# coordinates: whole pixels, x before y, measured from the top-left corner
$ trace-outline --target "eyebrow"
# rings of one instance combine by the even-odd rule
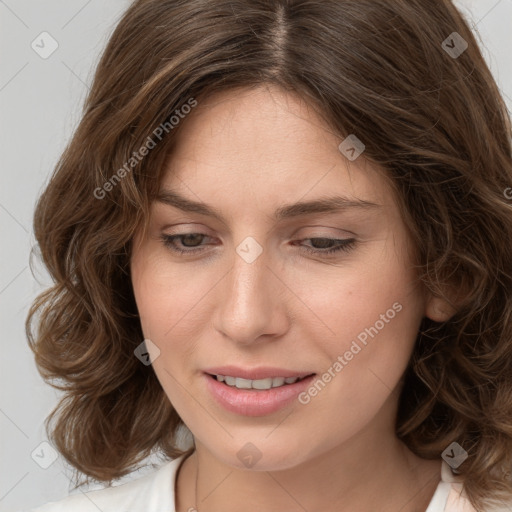
[[[310,201],[293,203],[285,205],[276,209],[273,215],[273,220],[277,221],[314,214],[323,213],[337,213],[351,209],[372,210],[383,207],[381,205],[368,201],[360,199],[351,199],[341,196],[331,196]],[[183,211],[209,216],[223,222],[223,217],[220,211],[209,205],[186,198],[175,191],[167,189],[162,189],[156,197],[157,201],[167,205],[175,207]]]

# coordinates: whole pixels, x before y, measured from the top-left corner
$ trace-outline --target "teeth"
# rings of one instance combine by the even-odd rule
[[[236,378],[228,376],[225,376],[224,379],[225,383],[230,386],[235,386],[236,382]]]
[[[272,383],[272,387],[276,387],[281,386],[284,384],[285,379],[282,377],[275,377],[277,378],[273,378]]]
[[[272,387],[273,383],[273,379],[271,378],[267,378],[265,379],[254,380],[251,382],[251,386],[253,389],[264,390],[269,389]]]
[[[229,386],[238,388],[239,389],[249,389],[266,390],[277,387],[280,387],[286,384],[293,384],[300,379],[297,377],[290,377],[286,378],[282,377],[267,378],[263,379],[253,380],[236,377],[217,375],[216,378],[219,382],[223,382]]]
[[[235,388],[236,387],[240,389],[250,389],[252,388],[251,383],[252,385],[252,381],[247,379],[240,378],[236,378],[235,384]]]

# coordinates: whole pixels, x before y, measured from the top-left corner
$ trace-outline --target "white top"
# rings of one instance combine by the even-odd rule
[[[153,472],[129,482],[123,484],[89,492],[83,492],[69,496],[57,502],[52,502],[26,512],[96,512],[100,511],[105,512],[175,512],[175,496],[174,491],[177,471],[184,459],[185,455],[166,463]],[[476,512],[467,499],[461,494],[462,486],[459,479],[454,475],[446,462],[442,461],[441,466],[441,480],[438,485],[426,512]],[[485,512],[511,512],[512,504],[501,508],[490,509]]]

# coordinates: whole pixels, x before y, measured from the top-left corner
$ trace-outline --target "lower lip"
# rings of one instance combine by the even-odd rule
[[[215,400],[228,411],[245,416],[261,416],[271,414],[289,405],[296,399],[298,395],[308,387],[315,376],[315,374],[293,384],[289,384],[267,390],[243,390],[224,384],[208,374],[204,374],[207,387]]]

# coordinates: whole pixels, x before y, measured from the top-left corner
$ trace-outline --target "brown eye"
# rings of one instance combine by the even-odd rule
[[[162,234],[161,237],[164,246],[173,251],[180,253],[195,253],[203,250],[200,244],[207,236],[207,235],[199,233],[185,233],[187,234],[171,235]],[[176,245],[177,241],[180,245]]]
[[[304,251],[318,255],[327,254],[331,254],[342,251],[348,252],[354,248],[357,240],[353,238],[349,239],[336,239],[321,237],[314,238],[304,239],[312,242],[313,247],[307,246],[302,246]]]
[[[181,254],[195,254],[204,251],[204,244],[200,244],[205,238],[209,238],[207,235],[199,233],[184,233],[186,234],[172,235],[162,234],[161,237],[164,246],[174,252]],[[311,241],[312,246],[301,246],[304,251],[317,255],[328,255],[343,251],[347,252],[354,248],[356,241],[354,238],[348,239],[337,239],[322,237],[303,239]]]

